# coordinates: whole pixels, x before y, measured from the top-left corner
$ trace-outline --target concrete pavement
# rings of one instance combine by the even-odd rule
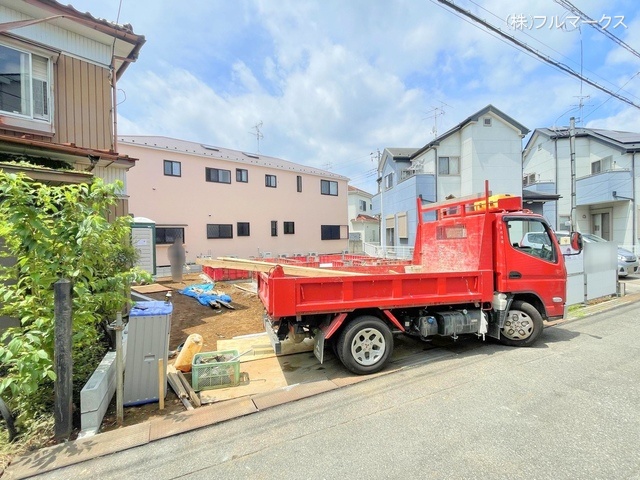
[[[16,458],[4,473],[5,478],[24,478],[152,442],[164,438],[260,411],[274,406],[315,395],[382,375],[386,375],[426,361],[423,349],[425,344],[420,343],[421,348],[415,348],[417,342],[402,336],[395,350],[392,362],[384,372],[369,376],[356,376],[348,374],[334,358],[326,363],[321,370],[313,369],[322,373],[314,377],[307,376],[312,372],[299,371],[298,374],[316,380],[295,383],[274,390],[223,401],[191,411],[187,411],[155,419],[136,425],[119,429],[44,449]],[[573,309],[565,323],[573,321],[640,300],[640,289],[627,288],[627,296],[611,299],[594,305]]]

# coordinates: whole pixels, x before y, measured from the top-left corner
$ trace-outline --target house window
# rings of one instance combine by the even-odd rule
[[[338,194],[338,183],[335,181],[321,180],[321,194],[324,195],[328,195],[337,196]]]
[[[164,160],[164,176],[174,176],[181,177],[181,163],[176,161]]]
[[[348,239],[348,227],[345,225],[321,225],[321,240],[331,240]]]
[[[286,234],[294,234],[295,232],[295,226],[294,222],[289,221],[285,221],[284,223],[283,221],[283,233]]]
[[[173,244],[177,238],[181,238],[183,243],[185,240],[184,232],[184,228],[166,227],[156,227],[155,231],[156,233],[156,244],[160,245],[163,244]]]
[[[236,181],[239,182],[244,183],[248,183],[248,170],[244,169],[236,169]]]
[[[367,202],[364,200],[359,200],[359,211],[364,212],[366,212],[367,208]]]
[[[41,56],[9,47],[4,45],[0,45],[0,110],[6,113],[24,116],[35,119],[50,121],[50,100],[49,59]]]
[[[438,157],[438,171],[439,175],[460,175],[459,157]]]
[[[265,177],[265,186],[267,187],[276,188],[277,186],[277,180],[276,175],[272,175],[266,174]]]
[[[233,238],[232,228],[232,224],[207,224],[207,239],[226,238]]]
[[[529,174],[525,174],[523,177],[523,187],[524,187],[535,184],[536,182],[536,175],[535,173],[531,173]]]
[[[407,239],[409,235],[408,234],[408,217],[407,212],[397,214],[398,237],[398,238],[402,238]]]
[[[238,237],[243,236],[250,236],[250,226],[249,222],[238,222],[237,225],[237,235]]]
[[[596,161],[591,163],[591,174],[595,174],[611,170],[612,158],[613,157],[609,156]]]
[[[489,117],[485,117],[487,118],[483,118],[483,126],[487,127],[491,127],[492,123],[492,119]]]
[[[390,173],[384,177],[384,185],[385,189],[389,189],[393,187],[393,173]]]
[[[297,192],[302,192],[302,176],[298,175],[297,178]]]
[[[278,235],[277,222],[278,221],[271,221],[271,236],[276,236]]]
[[[231,184],[231,170],[226,170],[211,168],[205,168],[206,178],[206,182],[224,183]]]

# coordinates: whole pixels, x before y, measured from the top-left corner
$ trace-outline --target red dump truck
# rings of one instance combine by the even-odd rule
[[[346,368],[355,374],[369,374],[381,370],[392,354],[394,334],[401,333],[427,341],[439,336],[456,338],[462,334],[493,337],[507,346],[528,346],[534,343],[543,331],[543,319],[559,319],[565,314],[566,274],[564,260],[555,236],[543,217],[523,209],[521,197],[506,195],[489,196],[488,187],[483,195],[424,205],[421,199],[417,199],[418,217],[413,259],[410,264],[374,264],[340,268],[340,275],[308,277],[286,275],[279,264],[269,272],[258,274],[258,293],[265,307],[264,324],[276,354],[280,352],[281,342],[288,338],[296,342],[313,337],[315,354],[322,363],[325,345],[329,345]],[[527,232],[543,233],[547,241],[538,245],[521,241]],[[568,240],[575,252],[581,250],[581,236],[573,232]]]

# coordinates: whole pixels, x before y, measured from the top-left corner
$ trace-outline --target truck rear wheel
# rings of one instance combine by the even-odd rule
[[[523,301],[515,300],[510,306],[504,326],[501,330],[500,339],[501,343],[511,346],[529,346],[533,344],[541,334],[544,327],[541,315],[535,307],[528,303]]]
[[[386,323],[374,316],[361,316],[350,322],[343,330],[337,340],[336,348],[338,356],[347,369],[356,374],[368,374],[378,372],[383,368],[393,351],[393,337],[390,329]]]

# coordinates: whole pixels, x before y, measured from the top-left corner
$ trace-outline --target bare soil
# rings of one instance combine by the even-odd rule
[[[191,334],[197,333],[203,337],[202,352],[216,351],[218,340],[256,333],[263,332],[262,316],[264,308],[257,295],[238,288],[250,286],[248,284],[233,282],[215,282],[215,290],[231,296],[233,309],[215,309],[200,304],[197,299],[179,293],[180,290],[189,285],[205,283],[198,275],[191,274],[183,277],[183,282],[175,283],[168,279],[158,279],[157,283],[171,288],[173,308],[171,323],[170,341],[169,350],[176,350],[187,338]],[[158,403],[152,403],[135,407],[125,407],[124,412],[124,426],[140,423],[155,417],[185,411],[183,404],[169,387],[165,402],[165,409],[160,412]],[[115,400],[111,404],[104,417],[101,431],[118,429]],[[155,300],[165,300],[166,291],[156,293],[144,293],[144,295]],[[169,359],[169,365],[174,361],[175,357]]]

